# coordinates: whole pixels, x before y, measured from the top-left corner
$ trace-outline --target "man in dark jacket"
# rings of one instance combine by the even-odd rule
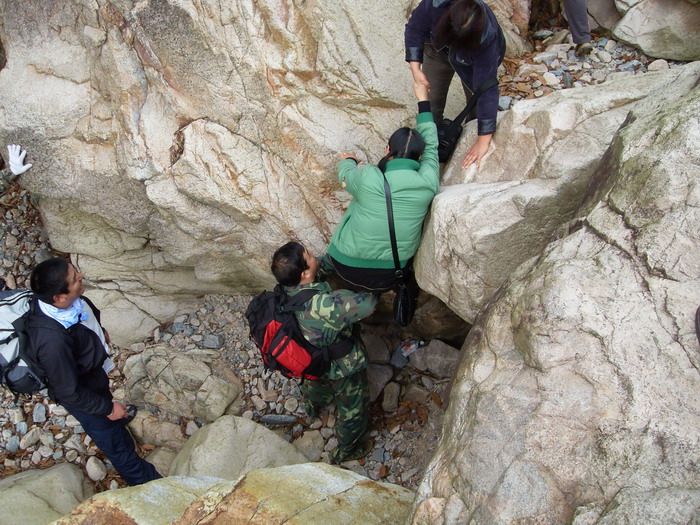
[[[110,460],[123,479],[130,485],[138,485],[161,477],[153,465],[137,455],[131,435],[126,428],[127,408],[122,402],[112,400],[107,373],[115,367],[107,352],[108,334],[99,323],[99,311],[83,294],[83,277],[72,264],[63,259],[53,258],[41,263],[33,270],[30,281],[35,297],[32,303],[32,311],[25,325],[29,340],[29,353],[45,375],[50,398],[64,406],[79,422],[85,431]]]
[[[490,8],[481,0],[422,0],[413,12],[405,28],[405,38],[406,60],[409,64],[414,81],[430,87],[429,97],[435,121],[440,126],[451,80],[456,72],[462,81],[467,97],[496,77],[499,64],[504,58],[506,46],[503,32]],[[486,152],[496,128],[496,123],[499,93],[498,86],[494,85],[483,92],[477,101],[476,112],[478,127],[478,138],[465,157],[462,166],[466,167],[475,161],[478,165]]]

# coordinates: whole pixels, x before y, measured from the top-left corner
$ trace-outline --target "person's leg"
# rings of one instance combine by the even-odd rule
[[[129,486],[138,485],[162,477],[151,463],[140,457],[136,452],[134,442],[123,421],[111,421],[107,417],[88,414],[75,410],[69,412],[78,420],[85,431],[108,458],[124,480]]]
[[[337,411],[335,430],[335,436],[338,441],[338,445],[332,456],[334,462],[338,463],[350,459],[358,459],[369,452],[365,447],[365,443],[361,439],[367,427],[369,416],[369,391],[366,370],[362,370],[348,377],[332,381],[334,387]]]
[[[332,402],[334,398],[334,390],[330,381],[324,378],[320,378],[317,380],[305,380],[301,386],[301,390],[304,402],[306,405],[306,414],[313,418],[318,416],[321,409]]]
[[[424,47],[424,59],[422,70],[426,76],[430,84],[429,98],[434,119],[436,123],[440,123],[443,117],[445,106],[450,85],[455,72],[449,61],[447,53],[437,51],[427,42]]]
[[[586,6],[586,0],[563,0],[568,22],[574,43],[579,44],[587,43],[591,41],[591,35],[588,23],[588,18]]]

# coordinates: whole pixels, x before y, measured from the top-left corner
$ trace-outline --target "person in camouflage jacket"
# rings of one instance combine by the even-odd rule
[[[301,385],[309,416],[315,417],[322,408],[335,400],[337,411],[335,434],[339,444],[332,454],[332,460],[336,463],[364,457],[372,450],[372,442],[361,440],[367,427],[369,412],[369,392],[366,372],[368,361],[362,338],[353,334],[353,327],[357,322],[373,313],[377,304],[377,297],[370,293],[357,293],[346,290],[334,290],[323,280],[332,270],[332,266],[320,267],[318,260],[299,243],[290,242],[278,249],[273,256],[271,268],[278,282],[284,286],[286,294],[293,296],[303,290],[314,289],[319,291],[305,305],[305,309],[295,313],[303,335],[311,343],[317,346],[328,346],[340,339],[355,337],[354,345],[348,354],[332,361],[328,372],[316,381],[306,381]]]
[[[32,167],[32,164],[24,164],[24,159],[26,155],[26,151],[22,150],[19,145],[8,145],[8,163],[9,167],[0,171],[0,192],[4,192],[8,187],[14,183],[17,177]]]

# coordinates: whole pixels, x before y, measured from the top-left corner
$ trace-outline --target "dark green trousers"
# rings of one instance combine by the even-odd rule
[[[322,408],[335,400],[337,411],[335,430],[335,436],[338,441],[338,446],[332,454],[334,462],[341,462],[357,448],[367,427],[369,412],[369,394],[366,370],[362,370],[348,377],[335,380],[330,380],[324,377],[314,381],[305,381],[301,388],[305,400],[317,413]]]

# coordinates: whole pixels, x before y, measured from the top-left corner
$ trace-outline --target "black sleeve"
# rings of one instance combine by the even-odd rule
[[[429,12],[431,0],[422,0],[411,15],[408,22],[405,27],[405,48],[406,52],[405,59],[408,62],[423,62],[423,49],[425,42],[430,39],[431,25],[430,13]]]
[[[79,379],[77,364],[70,343],[70,337],[67,333],[64,335],[53,331],[50,338],[44,336],[43,341],[39,341],[36,355],[39,365],[45,373],[50,392],[57,402],[63,405],[69,410],[74,409],[94,415],[109,415],[112,410],[112,400],[82,385]],[[100,367],[93,371],[94,375],[106,374]]]

